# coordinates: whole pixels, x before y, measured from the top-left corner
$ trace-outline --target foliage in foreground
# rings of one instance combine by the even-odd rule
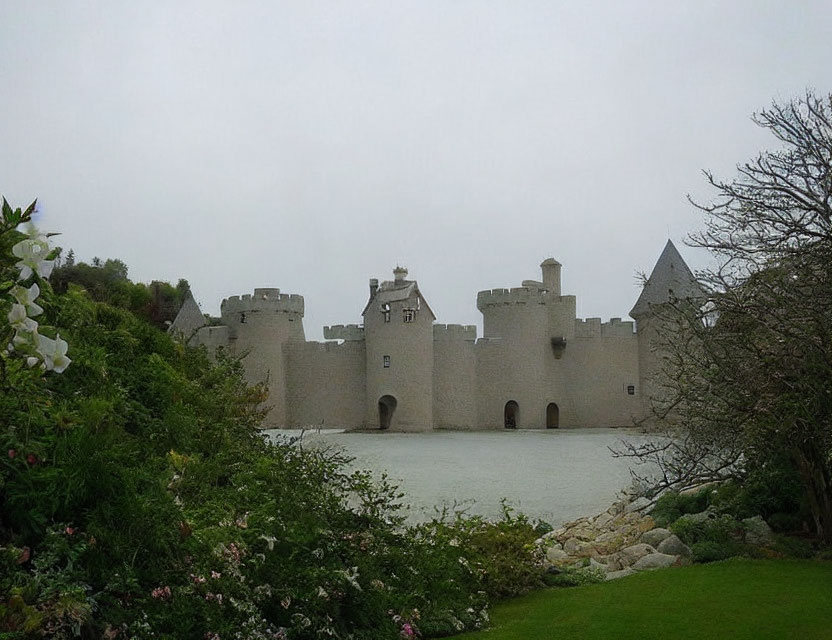
[[[59,376],[47,375],[4,350],[0,380],[0,631],[8,637],[203,638],[392,638],[447,634],[484,625],[489,599],[532,586],[538,567],[523,543],[534,539],[533,528],[523,519],[508,515],[496,524],[461,519],[406,529],[397,513],[401,496],[386,481],[374,482],[366,473],[349,471],[340,453],[265,441],[258,431],[264,390],[244,384],[240,363],[222,358],[214,365],[203,352],[185,348],[131,312],[91,300],[85,292],[71,286],[63,295],[50,295],[46,281],[42,282],[44,317],[59,327],[70,346],[73,364]]]

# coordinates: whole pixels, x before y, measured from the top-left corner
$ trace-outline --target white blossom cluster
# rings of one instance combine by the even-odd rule
[[[25,231],[27,237],[12,247],[13,255],[20,260],[14,266],[19,269],[17,283],[10,291],[14,301],[8,314],[8,320],[15,333],[8,350],[29,354],[26,359],[27,365],[31,367],[39,364],[46,371],[63,372],[72,361],[66,356],[68,347],[67,342],[61,339],[59,333],[54,340],[39,333],[38,322],[32,319],[44,311],[35,301],[40,296],[40,288],[36,282],[27,288],[21,285],[34,274],[42,278],[48,278],[54,266],[54,260],[47,259],[50,249],[47,236],[30,224]]]

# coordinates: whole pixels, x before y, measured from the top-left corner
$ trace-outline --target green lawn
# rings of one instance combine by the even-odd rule
[[[570,589],[548,589],[495,606],[492,617],[493,629],[457,636],[461,640],[609,639],[704,639],[733,640],[771,638],[832,639],[832,562],[733,559],[729,561],[642,573],[612,582]]]

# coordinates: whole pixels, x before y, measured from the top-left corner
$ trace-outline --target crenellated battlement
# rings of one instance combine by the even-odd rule
[[[363,325],[351,324],[347,325],[339,325],[325,326],[323,329],[324,338],[327,340],[343,340],[348,342],[363,341],[365,337],[364,329]]]
[[[304,316],[304,299],[302,295],[294,294],[281,294],[278,288],[256,288],[253,294],[247,294],[240,296],[232,296],[223,300],[221,304],[221,312],[223,316],[236,313],[248,313],[260,311],[270,311],[290,313],[294,313]]]
[[[609,322],[603,324],[600,318],[575,319],[575,337],[580,338],[613,337],[633,337],[635,333],[634,321],[624,321],[620,318],[611,318]]]
[[[476,341],[477,335],[477,330],[475,325],[446,324],[433,324],[433,335],[434,341],[468,341],[472,342]]]
[[[481,311],[489,307],[508,305],[537,304],[546,304],[548,290],[535,287],[519,287],[508,289],[504,288],[480,291],[477,296],[477,308]]]

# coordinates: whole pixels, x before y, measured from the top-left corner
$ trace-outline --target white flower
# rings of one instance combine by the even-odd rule
[[[41,361],[36,357],[31,356],[26,358],[26,363],[29,368],[33,367],[39,363]]]
[[[39,286],[36,283],[31,285],[28,289],[19,285],[14,287],[11,292],[19,304],[25,306],[28,317],[33,317],[39,315],[43,312],[42,308],[34,302],[40,294]]]
[[[38,326],[37,322],[28,317],[26,313],[26,307],[21,304],[12,304],[11,310],[8,314],[8,319],[11,326],[19,332],[26,332],[30,333],[36,330]]]
[[[38,342],[37,351],[43,358],[45,371],[53,370],[57,373],[62,373],[69,365],[71,361],[66,355],[68,347],[66,341],[62,340],[59,335],[53,340],[45,336],[38,335]]]
[[[49,244],[44,240],[40,240],[44,236],[39,236],[35,239],[26,239],[16,244],[12,247],[12,251],[15,256],[20,259],[15,266],[20,269],[20,280],[27,280],[34,272],[43,278],[48,278],[54,266],[54,261],[45,259],[49,252]]]

